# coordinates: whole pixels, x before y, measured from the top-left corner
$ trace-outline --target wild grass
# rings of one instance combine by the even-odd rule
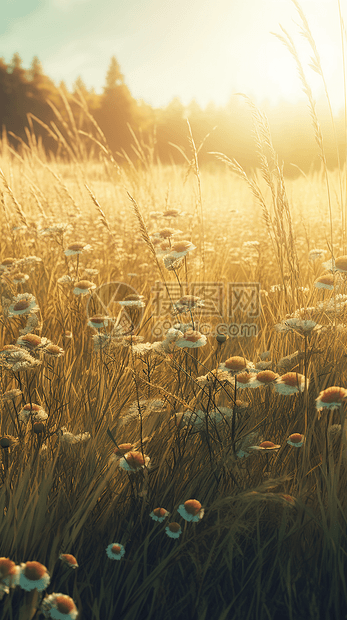
[[[44,153],[29,123],[28,143],[12,148],[4,131],[0,154],[1,182],[1,246],[0,401],[1,413],[0,556],[16,563],[41,562],[50,575],[50,585],[33,600],[17,585],[0,600],[1,619],[42,618],[39,605],[44,594],[63,593],[73,598],[82,619],[174,619],[294,620],[347,618],[346,462],[345,400],[340,408],[316,410],[316,398],[328,386],[346,387],[346,271],[335,272],[334,290],[315,287],[316,278],[334,269],[323,261],[345,255],[346,230],[341,185],[346,169],[328,172],[323,154],[321,172],[286,180],[272,145],[270,129],[263,114],[250,102],[261,168],[249,178],[235,160],[211,153],[211,167],[199,168],[199,148],[188,126],[191,154],[183,153],[182,166],[163,166],[150,148],[134,135],[135,162],[125,155],[122,167],[115,162],[98,128],[89,136],[78,130],[67,104],[67,116],[49,129],[62,149],[55,156]],[[183,315],[173,316],[171,307],[185,294],[201,295],[207,304],[212,285],[220,284],[227,295],[228,283],[259,283],[261,302],[257,335],[221,338],[217,326],[251,322],[246,309],[230,312],[225,299],[214,314],[198,307]],[[196,380],[233,356],[240,356],[283,375],[290,370],[305,376],[304,389],[288,397],[268,387],[242,389],[232,376],[226,385],[218,379],[205,386]],[[211,326],[206,345],[191,350],[170,344],[157,353],[138,351],[138,335],[146,342],[165,342],[170,324],[191,322],[196,330]],[[8,361],[9,348],[27,330],[60,346],[64,354],[49,357],[44,347],[30,350],[31,357],[42,362],[31,369],[14,371]],[[170,270],[165,268],[153,235],[169,226],[180,231],[169,243],[188,239],[197,247]],[[131,443],[137,453],[150,456],[150,463],[135,474],[121,468],[114,452],[123,443]],[[319,325],[313,332],[279,331],[274,328],[296,312]],[[31,293],[39,307],[29,315],[10,315],[9,306],[18,294]],[[176,510],[189,499],[198,499],[205,512],[199,522],[186,522]],[[41,426],[19,418],[23,406],[38,403],[48,415]],[[239,454],[251,433],[251,446],[268,440],[281,447],[276,452]],[[92,316],[107,314],[111,317],[103,330],[106,345],[99,349],[97,329],[87,324]],[[120,306],[131,288],[144,297],[145,308]],[[124,545],[125,553],[120,561],[108,559],[106,549],[112,542]],[[182,423],[181,413],[202,411],[203,424]],[[89,280],[98,287],[82,296],[73,292],[79,281]],[[178,539],[168,538],[165,528],[170,521],[180,523],[182,532]],[[164,316],[156,316],[159,285],[168,305]],[[150,513],[159,506],[171,513],[162,523],[152,520]],[[313,101],[309,100],[318,143],[325,154]],[[79,568],[71,569],[59,559],[60,554],[74,554]],[[286,442],[294,432],[304,435],[303,447],[295,448]],[[74,243],[90,244],[91,248],[69,256],[64,253]],[[317,247],[325,251],[325,259],[310,260],[309,252]],[[16,388],[22,392],[14,401],[2,399],[2,395]],[[167,218],[163,213],[175,208],[180,214]],[[16,284],[17,271],[30,277]],[[216,408],[221,416],[217,424],[212,416]],[[290,47],[291,39],[284,31],[283,41]],[[68,274],[71,283],[57,281]]]

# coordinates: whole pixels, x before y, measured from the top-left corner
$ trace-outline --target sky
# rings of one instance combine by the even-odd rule
[[[8,63],[15,52],[20,54],[25,68],[29,68],[33,56],[38,56],[45,72],[57,85],[63,80],[70,89],[77,77],[81,76],[87,87],[101,94],[111,56],[116,56],[131,93],[137,100],[142,100],[155,107],[166,106],[174,97],[178,97],[187,106],[194,98],[203,108],[210,102],[223,107],[236,92],[244,92],[258,104],[265,100],[275,105],[282,100],[293,102],[304,99],[294,60],[284,46],[271,32],[280,33],[280,24],[288,31],[296,43],[299,55],[306,68],[309,61],[309,49],[307,43],[300,34],[298,14],[292,0],[1,0],[0,41],[0,54]],[[307,18],[320,55],[334,111],[343,107],[344,95],[341,42],[338,0],[301,0],[300,5]],[[308,67],[307,76],[315,97],[319,98],[323,92],[322,80]],[[347,0],[340,0],[343,17],[347,22]]]

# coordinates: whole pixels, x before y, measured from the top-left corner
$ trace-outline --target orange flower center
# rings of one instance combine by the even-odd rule
[[[160,234],[160,237],[165,239],[168,238],[169,238],[174,234],[175,230],[171,228],[167,228],[162,230],[161,230],[159,234]]]
[[[116,554],[119,554],[121,550],[121,546],[117,544],[114,544],[112,547],[112,552]]]
[[[184,504],[185,510],[190,514],[194,516],[198,514],[201,508],[201,503],[198,501],[194,499],[190,500],[187,500]]]
[[[347,395],[347,390],[341,387],[333,386],[331,386],[322,392],[320,399],[321,401],[326,403],[341,402]]]
[[[30,403],[25,405],[24,405],[23,409],[26,411],[36,411],[36,412],[40,410],[42,408],[38,405],[33,403],[31,405]]]
[[[76,283],[75,286],[77,288],[84,290],[86,290],[93,286],[93,283],[89,281],[85,280],[83,280],[81,281]]]
[[[153,510],[153,514],[158,517],[164,517],[166,513],[166,510],[163,508],[157,508]]]
[[[331,286],[334,284],[334,276],[331,274],[327,274],[318,278],[316,281],[317,282]]]
[[[134,446],[130,443],[129,443],[120,444],[120,445],[114,449],[114,454],[124,454],[131,451],[133,447]]]
[[[174,533],[175,533],[179,532],[181,528],[179,524],[176,522],[171,522],[168,526],[169,529]]]
[[[127,301],[141,301],[141,296],[140,296],[136,294],[130,294],[125,297],[126,302]]]
[[[102,316],[95,316],[91,318],[90,321],[97,324],[102,324],[104,319],[103,318]]]
[[[182,252],[187,251],[190,247],[190,242],[186,241],[179,241],[181,242],[176,242],[172,247],[172,251],[177,252]]]
[[[200,332],[192,330],[189,330],[185,332],[184,336],[184,340],[191,342],[197,342],[199,339],[200,341],[201,336]]]
[[[64,560],[70,564],[74,564],[73,565],[77,564],[77,560],[76,559],[73,555],[69,554],[62,554],[62,556],[61,556]]]
[[[251,381],[251,374],[246,372],[244,372],[237,375],[236,378],[239,383],[241,383],[245,384]]]
[[[234,371],[246,369],[247,365],[245,358],[238,356],[234,356],[230,358],[229,358],[225,361],[225,365],[227,369]]]
[[[15,570],[15,563],[8,558],[2,557],[0,559],[0,577],[3,578],[9,575],[14,574]]]
[[[57,609],[63,614],[68,614],[73,610],[76,608],[74,603],[72,599],[67,595],[60,595],[56,597],[55,602],[56,600]]]
[[[343,271],[347,271],[347,256],[345,255],[340,257],[338,257],[335,261],[335,267]]]
[[[14,305],[14,310],[17,311],[23,310],[28,308],[30,305],[29,301],[25,299],[23,299],[19,301]]]
[[[278,375],[272,371],[270,370],[264,370],[266,371],[261,371],[258,373],[256,378],[263,383],[269,383],[273,381],[277,378]]]
[[[68,250],[75,251],[77,252],[82,250],[84,246],[84,244],[80,243],[73,243],[68,246]]]
[[[39,345],[41,342],[41,337],[35,334],[28,334],[24,336],[23,336],[21,340],[25,343],[31,347],[35,347]]]
[[[294,372],[290,372],[285,374],[281,376],[281,382],[288,386],[295,387],[297,387],[300,382],[303,376]]]
[[[27,579],[35,581],[41,579],[46,572],[47,568],[40,563],[36,561],[31,561],[33,562],[28,561],[30,562],[26,562],[24,573],[27,578]]]
[[[269,441],[266,441],[262,442],[259,446],[259,447],[264,448],[271,448],[275,447],[275,444],[273,442]]]
[[[54,344],[50,344],[45,347],[45,351],[52,354],[52,355],[57,354],[61,352],[61,350],[59,346]]]
[[[289,438],[292,443],[300,443],[302,441],[303,435],[302,435],[298,433],[291,434]]]
[[[145,464],[144,458],[140,452],[127,452],[124,457],[130,466],[130,467],[135,468],[139,468]]]

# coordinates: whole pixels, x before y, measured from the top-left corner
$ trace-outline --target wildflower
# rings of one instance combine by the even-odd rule
[[[335,266],[336,270],[340,272],[345,273],[347,272],[347,258],[346,254],[335,259]]]
[[[5,593],[8,594],[9,592],[9,587],[13,588],[17,586],[19,583],[20,567],[15,565],[13,561],[8,558],[4,557],[0,557],[0,599],[1,601]]]
[[[230,382],[230,374],[226,371],[218,369],[209,372],[205,375],[197,377],[196,380],[200,387],[210,387],[217,386],[222,382]]]
[[[150,517],[154,520],[160,522],[162,522],[168,517],[170,513],[166,510],[164,508],[158,507],[159,508],[155,508],[150,514]]]
[[[96,288],[96,284],[95,284],[90,281],[86,280],[82,280],[80,281],[75,283],[75,287],[72,292],[76,295],[87,295],[92,290]]]
[[[167,210],[162,213],[162,217],[170,219],[171,218],[175,218],[182,214],[180,212],[180,211],[176,209],[171,209]]]
[[[57,281],[57,283],[61,285],[68,284],[73,284],[75,280],[74,278],[69,275],[62,275]]]
[[[242,458],[247,458],[250,454],[249,450],[252,443],[257,437],[257,432],[252,432],[250,433],[249,433],[244,437],[240,440],[236,442],[235,446],[236,456],[241,459]]]
[[[203,518],[204,510],[201,506],[201,504],[198,500],[194,499],[190,499],[185,502],[179,506],[178,511],[181,517],[190,522],[192,521],[196,522]]]
[[[276,367],[276,371],[279,372],[288,372],[299,364],[302,359],[304,359],[304,354],[303,352],[295,351],[294,353],[280,359]]]
[[[241,388],[255,388],[259,387],[260,383],[256,380],[256,375],[251,372],[249,372],[245,371],[236,375],[237,387]]]
[[[249,446],[249,450],[268,452],[268,453],[272,452],[277,451],[279,450],[281,446],[277,445],[270,441],[264,441],[258,446]]]
[[[310,333],[317,327],[319,327],[315,321],[296,318],[289,318],[280,323],[275,326],[276,331],[284,333],[287,332],[298,331],[302,336]]]
[[[46,618],[50,618],[56,620],[75,620],[78,615],[78,611],[76,606],[72,598],[65,594],[57,593],[53,593],[46,596],[41,603],[40,608],[45,617]]]
[[[169,329],[166,335],[167,338],[169,335],[170,334],[174,335],[175,331],[175,330],[181,332],[182,332],[183,335],[186,331],[194,329],[192,323],[175,323],[173,327]]]
[[[138,401],[134,401],[131,405],[128,410],[127,415],[123,416],[121,420],[121,424],[125,424],[129,423],[132,419],[138,419],[140,412],[144,420],[148,417],[152,417],[153,413],[159,414],[165,412],[165,403],[160,399],[146,399],[142,398]]]
[[[243,357],[237,356],[229,357],[225,362],[220,364],[219,367],[222,370],[228,371],[232,376],[242,371],[249,369],[254,368],[254,364]]]
[[[276,373],[270,370],[263,370],[259,372],[258,372],[256,376],[256,380],[258,381],[260,385],[270,385],[277,379],[279,375]]]
[[[38,326],[39,324],[39,320],[36,314],[32,313],[28,315],[27,316],[27,320],[26,324],[24,328],[19,330],[19,333],[23,335],[33,332]]]
[[[31,333],[26,334],[21,336],[17,339],[16,344],[20,346],[24,347],[30,351],[36,351],[49,344],[50,344],[50,340],[44,337],[41,337],[35,334]]]
[[[45,566],[40,563],[36,561],[21,563],[20,568],[21,566],[19,581],[19,586],[26,591],[30,591],[35,589],[35,588],[39,591],[46,589],[50,582],[50,576]]]
[[[88,440],[92,437],[91,436],[89,432],[80,433],[77,435],[73,435],[71,432],[67,431],[66,427],[61,427],[57,432],[59,439],[60,444],[70,445],[73,444],[80,443]]]
[[[182,231],[172,228],[166,228],[152,235],[155,238],[165,239],[169,239],[173,237],[173,236],[181,233]]]
[[[324,259],[325,255],[325,250],[314,248],[316,249],[312,249],[309,253],[309,260],[314,261],[318,259]]]
[[[5,345],[0,352],[0,365],[14,372],[32,369],[37,366],[41,364],[42,362],[33,358],[24,348],[22,350],[20,347],[12,345]]]
[[[316,409],[318,410],[323,408],[327,408],[332,409],[339,408],[343,402],[347,397],[347,389],[340,387],[332,386],[322,391],[321,391],[316,401]]]
[[[147,455],[142,455],[142,453],[134,451],[130,451],[125,454],[119,461],[119,466],[123,469],[132,473],[136,473],[136,472],[140,471],[149,465],[150,459]]]
[[[84,268],[83,274],[85,274],[90,277],[91,277],[95,276],[99,274],[99,270],[94,268]]]
[[[9,316],[24,315],[34,312],[38,311],[39,307],[37,306],[35,297],[29,293],[23,293],[25,294],[20,294],[15,297],[12,301],[11,305],[9,307],[8,312]]]
[[[91,250],[91,246],[87,244],[81,243],[71,243],[67,248],[64,253],[67,256],[80,254],[85,251]]]
[[[171,538],[179,538],[182,532],[180,525],[176,522],[172,522],[167,525],[165,529],[167,535]]]
[[[314,285],[318,288],[323,288],[329,290],[334,290],[335,278],[333,274],[324,274],[315,280]]]
[[[304,391],[305,387],[305,379],[304,375],[297,373],[293,372],[289,372],[277,378],[274,387],[276,392],[281,394],[290,395],[295,393]],[[307,380],[307,386],[308,384],[308,378]]]
[[[65,353],[63,349],[57,345],[52,343],[48,343],[42,350],[43,355],[52,358],[56,358],[61,357]]]
[[[98,333],[92,336],[93,344],[93,352],[97,352],[101,350],[110,345],[112,339],[110,335],[106,333]]]
[[[173,314],[184,313],[190,312],[193,309],[201,307],[204,307],[204,301],[199,297],[191,295],[185,295],[177,302],[173,304]]]
[[[328,427],[328,434],[331,439],[334,440],[338,439],[342,434],[342,429],[341,424],[334,424]]]
[[[3,270],[9,271],[16,265],[17,261],[17,259],[10,257],[9,257],[2,260],[0,265],[0,269],[5,269]]]
[[[125,553],[125,549],[124,546],[119,543],[111,543],[106,549],[107,556],[111,559],[116,560],[121,560]]]
[[[182,266],[183,262],[182,258],[178,258],[178,259],[169,254],[164,257],[164,264],[165,268],[169,271],[174,271]]]
[[[56,224],[46,228],[42,228],[38,230],[38,234],[41,236],[45,236],[50,234],[59,233],[61,234],[66,232],[72,230],[73,228],[71,224],[63,223],[58,223]]]
[[[23,284],[29,279],[29,275],[26,274],[21,272],[13,272],[15,273],[11,273],[11,279],[14,284]]]
[[[182,338],[176,341],[176,346],[183,348],[195,348],[205,346],[207,342],[206,336],[197,331],[189,330],[185,332]]]
[[[7,401],[14,400],[18,397],[22,395],[22,391],[19,389],[11,389],[13,390],[6,391],[6,392],[2,394],[1,399],[3,401]]]
[[[130,294],[126,296],[125,300],[119,301],[118,303],[122,306],[138,307],[141,308],[145,307],[145,303],[142,301],[144,297],[143,295],[134,294]]]
[[[134,445],[130,443],[123,443],[125,444],[121,444],[113,450],[113,452],[110,456],[108,462],[109,466],[113,463],[119,461],[119,459],[123,457],[126,453],[131,451],[134,450]]]
[[[24,422],[28,422],[29,418],[31,418],[33,422],[39,422],[48,418],[48,415],[41,406],[34,403],[28,403],[22,408],[18,415],[18,420]]]
[[[299,433],[293,433],[288,437],[287,442],[290,445],[294,447],[301,448],[304,442],[304,435],[303,435]]]
[[[73,555],[69,554],[60,554],[59,557],[66,565],[74,569],[78,568],[79,565],[78,564],[76,559]]]
[[[177,242],[172,245],[171,250],[167,256],[175,260],[183,257],[187,255],[187,253],[192,251],[197,248],[192,243],[188,241],[183,240]]]
[[[17,259],[16,263],[18,267],[22,267],[25,265],[30,265],[28,264],[37,265],[41,263],[42,263],[42,259],[34,255],[32,256],[23,257],[19,259]]]
[[[88,326],[92,327],[95,329],[100,329],[107,326],[109,322],[109,320],[113,320],[111,318],[107,316],[95,315],[90,318],[88,322]]]

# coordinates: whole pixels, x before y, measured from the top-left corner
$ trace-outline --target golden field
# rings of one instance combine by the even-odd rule
[[[88,157],[90,138],[76,134],[72,123],[64,156],[47,156],[29,131],[27,144],[14,151],[4,133],[0,151],[1,185],[1,271],[0,392],[1,408],[0,559],[1,617],[21,619],[49,617],[123,620],[187,618],[222,620],[345,618],[347,613],[346,562],[346,479],[347,439],[345,426],[347,267],[345,194],[346,168],[330,172],[323,163],[321,172],[284,179],[264,117],[253,108],[261,168],[247,176],[235,162],[211,153],[211,164],[199,170],[199,149],[187,125],[192,150],[182,153],[182,165],[162,166],[151,148],[134,139],[135,158],[117,164],[98,133],[92,138],[100,150],[98,159]]]

